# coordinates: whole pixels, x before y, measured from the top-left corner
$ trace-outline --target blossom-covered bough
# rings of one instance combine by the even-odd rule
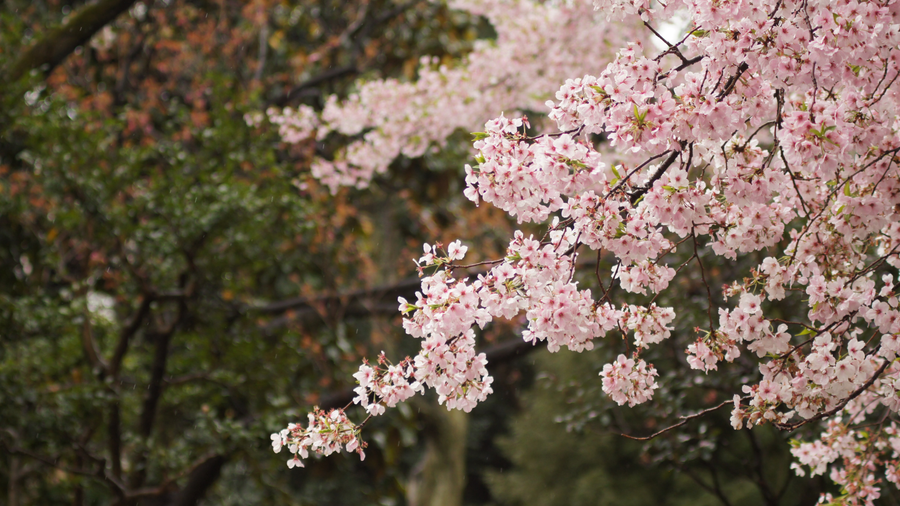
[[[825,428],[818,439],[794,446],[797,473],[828,474],[843,489],[840,497],[823,496],[823,501],[873,505],[885,483],[900,484],[900,363],[900,315],[897,274],[900,254],[900,1],[689,0],[664,2],[595,0],[594,7],[604,17],[628,34],[638,25],[664,44],[661,52],[635,43],[625,44],[605,66],[590,60],[599,73],[566,80],[547,105],[558,132],[532,136],[527,118],[510,114],[490,120],[475,138],[476,164],[466,167],[467,198],[495,205],[522,222],[549,223],[544,238],[515,233],[505,258],[485,263],[490,268],[475,278],[460,276],[465,245],[427,246],[419,262],[423,285],[415,301],[400,300],[406,332],[423,343],[418,355],[393,366],[382,356],[377,366],[361,366],[356,400],[372,417],[427,387],[435,389],[446,407],[469,411],[492,391],[484,355],[475,352],[475,330],[496,318],[526,317],[525,341],[545,341],[549,349],[591,350],[609,333],[626,334],[634,346],[602,369],[602,389],[618,404],[636,405],[653,397],[658,371],[642,357],[678,326],[678,307],[660,307],[655,302],[677,276],[700,277],[709,296],[708,325],[685,350],[689,367],[708,374],[746,354],[758,362],[758,373],[730,401],[734,429],[769,423],[787,431],[821,420]],[[294,453],[360,449],[359,428],[340,411],[311,414],[308,427],[293,426],[272,437],[276,450],[286,443]],[[729,261],[750,255],[763,260],[725,286],[726,304],[716,312],[700,251],[708,251]],[[373,131],[355,150],[381,152],[383,166],[403,150],[384,146],[398,128],[444,120],[431,111],[423,117],[361,121]],[[350,153],[340,162],[321,162],[317,175],[330,184],[357,184],[382,168],[358,165]],[[613,256],[613,270],[595,274],[598,290],[581,289],[575,279],[580,256]],[[689,20],[684,37],[669,41],[657,30],[661,20],[679,16]],[[644,305],[616,302],[613,287],[646,297]],[[783,319],[775,307],[789,301],[804,308],[795,319]],[[665,256],[679,248],[693,253],[687,262],[668,266]],[[518,13],[505,2],[493,15],[509,24]],[[380,82],[401,103],[406,84]],[[438,98],[447,93],[437,81],[419,84]],[[576,7],[541,4],[559,15]],[[363,107],[366,98],[355,98],[344,110]],[[439,143],[445,131],[424,140]],[[505,48],[502,30],[496,48]]]

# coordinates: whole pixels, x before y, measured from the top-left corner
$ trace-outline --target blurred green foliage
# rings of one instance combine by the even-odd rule
[[[815,502],[820,484],[793,477],[784,436],[768,427],[736,432],[730,428],[727,411],[692,422],[684,429],[661,435],[649,443],[625,438],[622,433],[641,436],[660,430],[677,421],[659,420],[651,410],[617,406],[591,385],[600,365],[613,358],[599,349],[581,354],[541,352],[536,360],[540,373],[524,398],[528,399],[521,414],[513,417],[510,434],[500,439],[500,447],[511,463],[501,470],[490,472],[488,481],[498,504],[587,505],[712,505],[805,504]],[[567,417],[547,415],[580,411],[587,404],[590,410],[580,424],[567,423]],[[757,476],[757,462],[762,472]]]
[[[351,92],[356,76],[408,75],[422,54],[454,57],[467,51],[480,23],[436,4],[380,2],[139,2],[48,74],[40,67],[20,82],[3,82],[0,97],[0,387],[0,490],[9,504],[189,504],[204,496],[209,504],[393,503],[403,496],[403,476],[411,461],[398,450],[415,444],[415,416],[408,410],[373,425],[368,437],[375,443],[365,464],[346,458],[311,463],[302,474],[288,471],[281,456],[273,455],[266,435],[301,417],[309,407],[343,391],[360,358],[387,346],[400,333],[383,318],[343,318],[340,305],[302,316],[264,310],[271,303],[300,296],[312,297],[393,281],[411,274],[410,248],[436,233],[429,220],[409,219],[412,210],[444,215],[428,193],[434,184],[418,162],[405,161],[402,184],[424,192],[344,191],[334,196],[307,179],[309,159],[318,151],[326,153],[345,140],[284,147],[271,129],[248,126],[243,116],[284,100],[292,88],[342,65],[348,68],[291,99],[320,107],[326,94]],[[79,2],[10,0],[0,4],[0,68],[10,68],[28,47],[84,5]]]

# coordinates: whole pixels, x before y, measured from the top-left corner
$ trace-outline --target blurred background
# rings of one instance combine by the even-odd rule
[[[354,139],[336,135],[285,146],[273,128],[248,125],[243,117],[272,107],[323,106],[327,96],[346,97],[360,81],[390,77],[414,81],[421,56],[429,55],[452,67],[480,40],[495,36],[490,23],[437,2],[376,0],[97,0],[0,0],[0,505],[30,505],[463,505],[714,505],[815,503],[823,482],[793,477],[785,435],[765,428],[734,432],[725,409],[644,442],[618,435],[646,436],[678,421],[677,416],[725,401],[755,368],[754,362],[696,381],[684,362],[684,345],[695,338],[689,328],[706,318],[706,291],[700,282],[675,289],[686,324],[653,358],[663,377],[656,401],[637,409],[618,408],[601,394],[598,371],[626,347],[618,335],[591,353],[552,355],[521,343],[521,321],[495,323],[479,335],[491,363],[495,394],[470,414],[447,412],[430,395],[393,410],[366,427],[367,459],[345,454],[307,462],[305,470],[288,470],[285,454],[273,455],[268,434],[301,420],[312,406],[339,407],[348,403],[359,361],[383,351],[396,360],[416,351],[417,342],[402,333],[396,298],[413,298],[418,284],[412,259],[420,255],[422,242],[465,240],[473,261],[501,257],[516,225],[488,204],[476,207],[463,197],[463,165],[471,159],[469,132],[457,132],[444,147],[417,159],[400,158],[366,190],[344,188],[333,194],[308,177],[311,159],[330,155]],[[712,287],[742,266],[716,264],[708,258]],[[611,269],[602,256],[595,268]]]

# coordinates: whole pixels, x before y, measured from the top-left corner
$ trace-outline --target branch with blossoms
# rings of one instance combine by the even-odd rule
[[[427,245],[418,263],[422,280],[415,301],[400,300],[404,331],[423,342],[420,355],[361,378],[359,402],[378,413],[394,399],[387,392],[436,388],[444,405],[469,411],[491,391],[483,360],[474,352],[475,332],[496,318],[525,317],[524,341],[546,343],[549,350],[589,351],[613,330],[627,336],[631,351],[602,366],[602,388],[615,403],[633,406],[653,398],[659,374],[648,358],[678,328],[680,307],[660,307],[656,302],[675,279],[698,274],[705,287],[709,327],[696,329],[697,338],[684,348],[690,369],[710,375],[743,356],[759,370],[730,402],[735,429],[767,423],[789,430],[831,418],[817,445],[831,450],[815,462],[816,472],[831,468],[848,504],[869,504],[879,492],[871,470],[885,468],[890,482],[897,484],[897,470],[882,450],[895,441],[891,425],[874,439],[838,420],[849,415],[856,423],[879,410],[900,411],[900,370],[894,365],[900,351],[900,305],[895,277],[900,266],[900,96],[900,2],[819,2],[776,0],[653,3],[645,0],[595,0],[594,6],[615,21],[630,19],[665,41],[666,48],[654,55],[638,43],[626,43],[599,73],[566,80],[547,104],[556,132],[527,136],[528,118],[502,115],[487,122],[473,143],[476,163],[465,166],[465,196],[477,204],[485,201],[524,223],[547,224],[542,239],[516,231],[503,258],[463,266],[466,247],[456,241],[445,250]],[[597,251],[596,277],[600,295],[578,284],[576,257],[586,249]],[[674,46],[660,36],[653,23],[678,14],[690,17],[690,31]],[[714,256],[733,264],[734,277],[723,287],[724,303],[713,302]],[[664,257],[690,238],[694,254],[675,270]],[[475,265],[489,268],[478,275],[457,279],[453,272]],[[611,258],[612,269],[601,274],[601,252]]]
[[[348,452],[357,452],[362,461],[365,457],[364,449],[367,445],[359,437],[359,433],[366,422],[357,425],[350,421],[343,409],[333,409],[328,412],[315,408],[308,416],[308,424],[305,429],[301,424],[290,423],[286,428],[279,432],[271,435],[272,446],[275,453],[279,453],[285,446],[294,456],[287,461],[288,468],[305,467],[302,459],[308,458],[310,451],[326,456],[344,450]]]

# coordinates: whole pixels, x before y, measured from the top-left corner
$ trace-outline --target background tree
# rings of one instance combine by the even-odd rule
[[[284,408],[339,403],[347,365],[391,343],[393,334],[384,324],[384,296],[394,314],[396,295],[412,288],[402,283],[413,248],[447,226],[467,227],[447,209],[448,179],[434,159],[398,163],[399,175],[379,192],[344,191],[333,197],[312,181],[298,180],[315,152],[327,153],[348,141],[337,137],[284,150],[275,135],[248,124],[244,116],[272,104],[321,106],[325,94],[346,91],[358,75],[409,75],[421,54],[454,56],[466,51],[482,24],[475,18],[422,2],[296,2],[12,2],[2,4],[3,121],[0,127],[0,229],[2,344],[0,359],[2,486],[7,504],[193,504],[204,496],[213,503],[336,501],[371,501],[401,495],[405,472],[398,453],[374,453],[369,465],[324,463],[316,473],[326,478],[342,473],[359,477],[360,487],[329,479],[289,481],[269,457],[263,435],[279,425]],[[376,429],[388,448],[415,443],[415,417],[411,413]],[[504,221],[487,209],[471,219],[489,228]]]

